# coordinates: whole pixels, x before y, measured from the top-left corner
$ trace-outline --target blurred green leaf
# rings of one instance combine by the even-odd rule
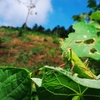
[[[96,21],[92,21],[88,24],[91,26],[94,26],[95,28],[100,29],[100,27],[99,23],[95,22]]]
[[[95,11],[97,12],[93,12],[91,16],[92,19],[96,20],[100,20],[100,11]]]
[[[93,58],[94,59],[99,60],[100,58],[100,39],[97,35],[97,32],[95,27],[93,26],[88,25],[85,21],[82,21],[78,23],[73,25],[73,27],[75,30],[75,32],[74,33],[70,33],[68,37],[67,39],[66,37],[66,39],[62,46],[62,50],[65,52],[69,47],[72,48],[73,51],[80,57],[84,57],[84,56]]]
[[[91,8],[95,11],[99,9],[100,7],[100,5],[96,3],[98,1],[94,0],[88,0],[88,4],[87,7]]]

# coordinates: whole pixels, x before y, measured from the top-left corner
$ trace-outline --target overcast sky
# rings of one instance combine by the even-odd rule
[[[34,5],[35,3],[35,7],[32,11],[32,15],[29,15],[28,21],[27,24],[29,27],[33,27],[36,22],[39,25],[41,25],[46,28],[51,28],[51,29],[58,25],[63,26],[66,28],[67,28],[72,24],[74,23],[72,19],[72,16],[76,14],[79,14],[83,12],[87,12],[91,10],[88,8],[87,7],[87,1],[89,0],[33,0]],[[22,26],[26,19],[26,18],[28,11],[28,5],[30,0],[19,0],[23,3],[19,3],[18,0],[0,0],[0,26],[6,25],[7,26],[13,26],[15,27],[20,26],[18,27]]]

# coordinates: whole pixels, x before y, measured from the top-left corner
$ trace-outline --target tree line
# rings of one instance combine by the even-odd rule
[[[61,38],[65,38],[69,36],[67,35],[75,30],[74,29],[73,30],[72,25],[67,29],[63,26],[58,26],[60,25],[55,26],[52,30],[50,28],[46,29],[41,25],[35,24],[34,25],[32,28],[28,27],[29,26],[24,27],[25,25],[25,23],[20,27],[6,26],[0,26],[3,28],[10,28],[14,29],[19,30],[19,35],[20,37],[23,33],[22,30],[27,31],[32,31],[33,33],[36,32],[40,32],[42,34],[50,35],[54,35]]]

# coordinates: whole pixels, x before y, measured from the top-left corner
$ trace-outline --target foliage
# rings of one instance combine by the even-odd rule
[[[0,37],[2,41],[1,45],[0,54],[0,65],[3,66],[9,65],[13,66],[24,67],[28,69],[28,70],[32,72],[34,69],[35,76],[40,76],[38,72],[38,70],[40,67],[45,65],[58,66],[63,63],[63,61],[61,57],[61,51],[59,42],[59,38],[53,35],[43,34],[39,32],[30,31],[20,28],[15,28],[15,29],[12,27],[3,27],[5,28],[0,28]],[[22,36],[18,36],[18,31],[22,31],[23,32]],[[57,60],[55,61],[53,60],[57,58]],[[53,48],[53,52],[52,50]]]
[[[81,73],[77,73],[73,75],[72,74],[69,70],[68,67],[72,67],[69,65],[69,66],[67,65],[64,69],[57,67],[44,66],[42,69],[44,71],[43,78],[41,79],[36,78],[32,78],[35,83],[36,83],[36,87],[39,99],[40,100],[53,100],[51,99],[60,100],[89,100],[94,99],[99,100],[100,98],[100,88],[99,83],[100,85],[100,80],[92,79],[86,79],[86,77],[82,78],[80,78],[76,75]],[[95,25],[91,25],[86,23],[85,21],[81,21],[81,22],[74,24],[73,27],[75,31],[74,33],[70,33],[68,37],[65,41],[62,46],[62,52],[66,52],[67,54],[67,48],[72,48],[76,54],[80,57],[87,56],[85,57],[90,57],[97,60],[100,59],[100,48],[99,50],[100,44],[100,40],[98,36],[97,37],[97,33]],[[81,52],[81,53],[79,52],[80,50]],[[81,66],[79,67],[84,67],[82,66]],[[99,76],[96,77],[99,78]],[[67,61],[66,63],[68,63]],[[85,68],[84,70],[86,70]],[[74,61],[73,62],[74,64]]]
[[[55,100],[53,99],[58,100],[75,100],[73,99],[77,97],[78,98],[80,99],[75,99],[76,100],[89,100],[94,99],[99,100],[100,98],[100,87],[99,83],[100,85],[100,80],[86,79],[79,78],[76,76],[72,76],[70,72],[64,69],[60,68],[56,67],[58,68],[47,66],[46,66],[42,69],[44,70],[44,74],[42,80],[40,79],[32,78],[35,83],[36,81],[37,87],[37,91],[39,98],[39,100]]]
[[[11,38],[9,37],[10,38],[6,37],[0,37],[0,48],[8,48],[4,46],[1,44],[9,42]]]
[[[26,34],[24,34],[24,35],[20,37],[18,36],[21,41],[25,42],[29,42],[30,40],[29,36],[28,38]]]
[[[31,53],[36,54],[34,55],[39,54],[43,53],[43,50],[39,47],[37,46],[36,48],[32,48],[31,51]]]
[[[91,19],[91,14],[94,13],[98,13],[95,11],[99,11],[100,9],[100,1],[94,0],[88,0],[88,5],[86,6],[92,9],[91,11],[87,13],[88,12],[83,12],[82,14],[76,15],[75,15],[72,17],[74,21],[80,21],[85,20],[89,22],[93,19]]]
[[[1,36],[0,39],[0,48],[3,46],[1,46],[3,42],[3,38]]]
[[[15,61],[15,63],[19,62],[17,63],[23,65],[27,64],[30,57],[30,54],[24,51],[25,52],[19,52],[19,53],[16,58]]]
[[[92,19],[96,20],[100,20],[100,11],[95,11],[97,12],[93,12],[91,16]]]
[[[55,27],[54,28],[52,31],[52,33],[59,37],[64,38],[68,36],[68,30],[67,30],[62,26],[61,28],[59,25]]]
[[[64,62],[66,63],[70,63],[72,61],[74,62],[68,65],[68,64],[63,68],[57,67],[45,66],[42,68],[40,68],[41,72],[43,75],[42,79],[38,78],[30,78],[30,74],[27,70],[23,69],[13,68],[0,68],[0,85],[1,89],[0,95],[0,99],[7,100],[30,100],[31,98],[31,91],[33,91],[32,96],[34,96],[33,99],[38,100],[85,100],[89,100],[94,99],[99,100],[100,98],[100,75],[96,76],[97,79],[88,79],[84,76],[83,78],[78,77],[77,75],[79,71],[84,71],[82,70],[78,70],[77,73],[74,74],[69,71],[69,67],[73,67],[78,66],[76,62],[75,64],[76,57],[74,61],[72,57],[71,52],[70,53],[70,59],[66,59],[68,60]],[[66,52],[67,55],[67,50],[68,48],[72,48],[72,49],[78,57],[84,57],[91,58],[96,60],[100,60],[100,38],[99,40],[100,26],[99,24],[100,20],[100,11],[97,11],[99,7],[100,6],[96,7],[97,6],[95,0],[88,0],[88,7],[92,8],[97,12],[92,12],[89,14],[85,13],[81,14],[78,16],[74,16],[74,19],[79,21],[79,22],[73,25],[73,28],[71,27],[72,30],[69,32],[71,32],[65,40],[63,44],[62,45],[62,53]],[[29,55],[25,52],[21,52],[17,57],[18,62],[22,61],[25,65],[30,57],[30,53]],[[63,38],[63,36],[61,32],[65,32],[65,31],[64,27],[56,27],[53,31],[55,35],[61,36],[61,34]],[[39,47],[38,49],[31,49],[31,53],[33,53],[37,54],[38,51],[40,53],[44,51],[41,51]],[[31,90],[32,89],[31,85],[32,85],[31,79],[34,81],[36,85],[36,91],[35,89]],[[38,31],[44,31],[44,28],[40,26]],[[51,49],[50,53],[55,56],[54,52],[54,49]],[[87,70],[88,66],[85,66],[84,69],[85,70]],[[40,58],[45,56],[46,55],[42,55]],[[79,67],[83,68],[83,66],[80,65]],[[82,21],[82,20],[86,20],[86,21]],[[86,22],[87,20],[90,22]],[[36,29],[38,28],[37,26]],[[75,66],[73,65],[76,64]]]
[[[81,71],[78,73],[78,71],[74,74],[70,72],[68,67],[78,66],[76,62],[75,64],[75,60],[78,62],[76,58],[73,60],[72,56],[74,55],[70,52],[70,57],[64,62],[67,63],[67,66],[66,64],[65,68],[55,67],[45,66],[41,69],[44,71],[43,78],[41,79],[36,78],[32,78],[35,83],[36,83],[36,87],[39,98],[39,100],[53,100],[51,99],[60,100],[89,100],[94,99],[99,100],[100,98],[100,88],[99,83],[100,85],[100,80],[92,79],[86,79],[85,75],[83,78],[78,77],[77,74],[79,74],[80,74],[82,70],[78,70]],[[91,58],[96,60],[100,60],[100,39],[98,34],[100,33],[100,26],[99,24],[100,20],[100,16],[99,18],[100,12],[98,11],[94,12],[91,12],[91,14],[84,13],[84,15],[79,15],[79,17],[75,16],[76,18],[79,22],[73,25],[74,32],[70,33],[62,45],[62,54],[64,51],[67,55],[67,49],[70,48],[74,51],[77,56],[82,58],[84,57]],[[94,0],[89,0],[89,7],[94,7],[95,5],[96,4],[92,5],[93,1]],[[86,66],[85,65],[84,70],[87,70],[88,66]],[[99,79],[100,78],[99,74],[98,76],[95,76]],[[79,67],[83,68],[84,67],[80,65]],[[72,63],[71,63],[72,59],[73,61]],[[89,21],[85,20],[88,19]],[[94,10],[96,10],[95,7]],[[69,63],[70,63],[69,66],[68,63]],[[86,21],[81,21],[84,20]],[[76,64],[75,66],[73,65]]]
[[[30,100],[31,98],[31,88],[32,90],[31,85],[32,83],[30,78],[30,74],[27,70],[23,69],[15,68],[9,68],[7,67],[11,67],[9,66],[6,67],[5,65],[6,68],[3,68],[1,65],[0,67],[0,100]]]
[[[62,46],[63,51],[66,51],[68,47],[72,48],[76,54],[80,57],[87,56],[85,57],[90,57],[94,59],[99,60],[100,58],[100,49],[99,51],[100,45],[100,39],[97,35],[96,28],[93,26],[88,25],[85,21],[81,21],[83,22],[80,22],[76,24],[73,25],[73,27],[75,30],[75,32],[74,33],[70,33],[68,37],[70,38],[66,38],[66,39],[63,45]],[[81,53],[79,52],[80,50],[81,52]]]
[[[73,18],[74,20],[79,22],[83,20],[85,20],[88,26],[91,26],[91,28],[94,27],[95,32],[93,33],[96,33],[91,35],[93,38],[93,40],[90,36],[91,39],[88,39],[91,41],[90,44],[86,44],[88,46],[86,46],[89,51],[89,47],[95,47],[91,49],[90,49],[89,53],[90,52],[92,51],[92,55],[90,53],[88,57],[90,57],[91,56],[93,59],[89,58],[88,58],[90,61],[90,66],[94,68],[95,70],[96,68],[96,72],[99,73],[100,73],[99,67],[98,67],[100,62],[99,57],[99,53],[98,55],[99,51],[98,53],[99,49],[100,38],[99,40],[100,33],[100,1],[94,0],[88,0],[88,6],[86,6],[92,9],[90,12],[86,13],[82,13],[83,18],[82,16],[82,18],[79,16],[82,14],[77,15],[74,15]],[[95,58],[92,57],[93,56],[97,53],[98,57],[99,58],[95,57],[97,58],[93,57]],[[77,43],[79,44],[83,44],[85,43]],[[83,45],[79,46],[82,47],[82,46]],[[90,41],[85,41],[88,42]],[[94,35],[94,37],[92,36]],[[95,59],[97,60],[94,60]]]
[[[94,0],[88,0],[88,6],[87,7],[91,8],[95,11],[100,10],[100,1]],[[99,3],[98,4],[98,2],[99,2]]]
[[[57,37],[53,37],[53,43],[59,44],[59,41]]]
[[[61,26],[57,27],[57,26],[52,29],[52,30],[48,28],[49,29],[45,29],[43,26],[35,24],[33,27],[34,28],[31,28],[27,26],[26,25],[26,29],[24,28],[25,24],[25,23],[21,26],[23,27],[16,27],[6,26],[8,27],[4,26],[1,26],[0,28],[1,28],[5,29],[5,33],[9,34],[7,35],[12,35],[13,33],[19,37],[25,36],[23,35],[27,33],[28,35],[29,33],[33,34],[37,34],[41,35],[39,34],[44,35],[45,35],[49,36],[47,35],[52,36],[63,38],[68,37],[68,35],[69,33],[74,31],[71,25],[68,29],[64,29],[66,28],[63,26],[59,27]]]

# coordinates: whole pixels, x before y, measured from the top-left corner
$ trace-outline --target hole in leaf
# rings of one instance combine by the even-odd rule
[[[85,40],[84,43],[87,44],[92,44],[96,41],[93,39],[87,39],[89,40]]]
[[[76,40],[78,41],[75,41],[75,43],[82,43],[84,41],[80,40]]]
[[[96,51],[97,52],[98,51],[94,48],[91,48],[90,51],[93,55]]]

